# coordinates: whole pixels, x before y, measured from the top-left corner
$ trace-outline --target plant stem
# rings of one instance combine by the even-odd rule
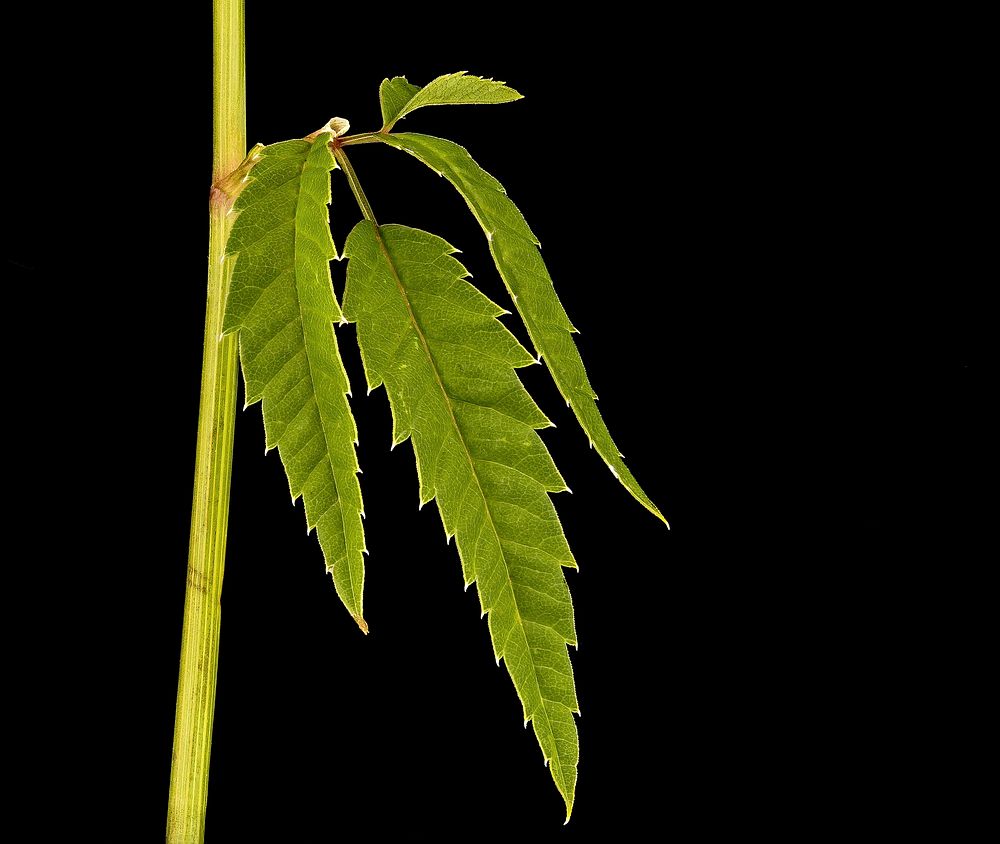
[[[237,346],[234,336],[221,337],[225,299],[231,273],[231,262],[223,257],[230,226],[229,210],[233,201],[223,188],[223,178],[237,168],[244,156],[246,143],[245,120],[244,43],[243,0],[213,0],[214,59],[213,184],[210,201],[210,222],[208,291],[191,528],[166,837],[170,844],[203,842],[215,697],[221,614],[220,600],[226,545],[237,387]]]

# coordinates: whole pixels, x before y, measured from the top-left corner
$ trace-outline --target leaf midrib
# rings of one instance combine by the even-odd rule
[[[379,225],[372,222],[378,244],[389,266],[398,289],[406,307],[411,324],[422,345],[443,398],[457,436],[469,463],[471,471],[483,503],[487,519],[494,534],[507,579],[512,602],[514,606],[517,622],[532,669],[532,676],[538,699],[542,705],[538,708],[545,721],[546,729],[562,775],[563,767],[558,751],[558,745],[545,709],[545,702],[554,702],[542,695],[534,659],[524,626],[524,620],[519,608],[504,547],[489,506],[489,501],[482,488],[473,458],[457,421],[450,397],[444,385],[435,360],[422,329],[412,307],[394,261],[385,243]],[[530,717],[535,718],[535,713]]]

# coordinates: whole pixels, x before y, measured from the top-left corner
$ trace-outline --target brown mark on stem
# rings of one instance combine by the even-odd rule
[[[222,177],[212,184],[210,191],[210,208],[222,210],[228,212],[246,184],[250,170],[259,161],[264,145],[258,143],[250,151],[243,161],[230,173]]]
[[[207,579],[204,573],[193,567],[189,563],[187,581],[190,587],[203,594],[207,594]]]

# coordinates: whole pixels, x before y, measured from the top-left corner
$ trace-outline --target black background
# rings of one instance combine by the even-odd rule
[[[977,574],[970,535],[985,509],[977,497],[984,382],[977,245],[984,227],[957,194],[974,172],[979,118],[950,82],[978,77],[978,52],[949,53],[955,37],[913,39],[902,22],[797,22],[788,33],[773,21],[673,14],[656,25],[623,9],[558,25],[520,25],[497,8],[489,25],[320,5],[288,16],[248,3],[248,143],[303,136],[338,114],[358,132],[378,127],[378,82],[400,73],[419,85],[456,68],[506,80],[527,97],[507,106],[421,110],[405,128],[455,138],[500,179],[539,237],[611,430],[642,484],[673,524],[670,533],[630,499],[588,446],[541,366],[520,373],[557,428],[542,434],[574,494],[555,500],[582,572],[568,573],[582,649],[572,653],[583,714],[577,810],[563,829],[560,803],[504,669],[495,667],[474,591],[463,592],[457,553],[446,543],[433,505],[420,511],[409,443],[389,453],[390,421],[383,390],[366,397],[351,328],[338,329],[354,390],[367,518],[366,639],[340,605],[275,454],[264,457],[259,406],[238,415],[208,827],[208,840],[311,841],[339,835],[638,835],[654,827],[694,840],[745,829],[792,837],[947,817],[954,807],[939,779],[966,735],[950,714],[977,699],[966,658],[983,618],[967,606]],[[58,792],[71,810],[38,814],[40,832],[81,817],[99,818],[103,840],[157,841],[164,827],[197,413],[211,155],[211,17],[204,8],[115,31],[98,16],[64,43],[38,22],[11,30],[40,44],[6,68],[19,129],[5,140],[9,181],[28,209],[8,228],[5,261],[15,312],[43,343],[16,341],[14,384],[46,404],[16,403],[14,452],[25,497],[11,512],[36,550],[14,568],[12,587],[35,626],[11,659],[25,677],[25,711],[43,717],[21,782],[25,794]],[[450,184],[388,147],[356,147],[351,157],[380,220],[424,227],[455,243],[482,291],[507,305],[479,228]],[[337,172],[331,214],[338,245],[359,215]],[[61,57],[61,83],[47,83],[40,68]]]

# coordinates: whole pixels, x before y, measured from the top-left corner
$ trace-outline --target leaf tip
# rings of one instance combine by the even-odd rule
[[[361,615],[356,614],[352,614],[352,616],[359,627],[363,634],[367,636],[369,633],[369,628],[367,623]]]

